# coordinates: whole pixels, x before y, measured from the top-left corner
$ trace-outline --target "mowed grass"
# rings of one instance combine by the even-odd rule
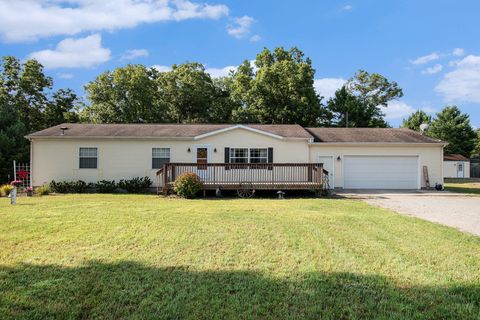
[[[0,319],[7,319],[278,319],[480,319],[480,238],[462,233],[456,230],[369,206],[361,201],[340,199],[238,200],[183,200],[144,195],[69,195],[28,198],[20,198],[17,206],[10,206],[7,199],[0,199]]]
[[[477,194],[480,195],[480,179],[471,180],[459,179],[450,179],[445,182],[445,189],[449,191],[463,193]]]

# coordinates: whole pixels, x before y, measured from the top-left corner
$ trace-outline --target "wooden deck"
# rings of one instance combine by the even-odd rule
[[[162,192],[166,193],[173,188],[173,184],[176,178],[180,175],[187,172],[192,172],[197,174],[203,182],[204,190],[240,190],[244,189],[257,190],[321,190],[326,188],[325,184],[328,173],[323,167],[322,163],[293,163],[247,164],[213,163],[204,164],[190,163],[166,163],[157,173],[157,179],[158,193]]]

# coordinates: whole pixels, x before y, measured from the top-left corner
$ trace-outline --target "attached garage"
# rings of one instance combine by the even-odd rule
[[[419,160],[418,156],[395,156],[383,155],[367,156],[363,155],[359,156],[355,155],[344,155],[344,188],[351,189],[416,189],[420,188],[419,179]]]
[[[310,161],[324,163],[329,173],[330,188],[358,189],[417,189],[433,187],[436,183],[443,184],[443,154],[444,142],[405,128],[306,128],[316,138],[310,144]]]

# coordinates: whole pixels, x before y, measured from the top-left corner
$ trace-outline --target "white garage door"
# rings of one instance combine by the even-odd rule
[[[345,184],[344,188],[357,189],[417,189],[419,176],[418,167],[418,156],[344,156],[344,180]]]

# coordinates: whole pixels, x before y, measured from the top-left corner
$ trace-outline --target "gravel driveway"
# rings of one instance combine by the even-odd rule
[[[393,210],[399,213],[413,216],[452,227],[480,236],[480,197],[448,192],[435,192],[425,191],[407,192],[375,191],[367,191],[343,192],[338,195],[361,199],[372,205]]]

